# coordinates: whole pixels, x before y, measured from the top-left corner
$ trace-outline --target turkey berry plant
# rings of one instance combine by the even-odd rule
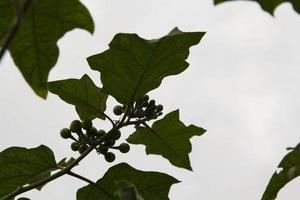
[[[140,144],[146,146],[146,154],[159,154],[175,166],[191,170],[189,155],[191,151],[190,137],[204,135],[205,129],[192,125],[186,126],[179,120],[179,109],[163,115],[164,107],[146,94],[158,87],[164,78],[171,75],[176,75],[188,68],[187,58],[191,47],[199,43],[204,34],[203,32],[183,32],[175,27],[167,36],[154,40],[146,40],[135,34],[118,33],[109,45],[109,49],[103,52],[86,58],[92,70],[100,71],[101,76],[102,88],[95,85],[88,75],[84,75],[79,79],[69,79],[54,81],[47,83],[49,91],[58,96],[67,103],[74,105],[80,119],[73,120],[67,128],[62,128],[60,132],[61,138],[69,142],[70,150],[80,153],[77,158],[63,159],[57,162],[51,149],[43,145],[32,149],[17,147],[8,148],[0,153],[0,172],[5,175],[0,175],[0,182],[8,180],[6,187],[0,187],[0,200],[9,200],[33,189],[41,189],[46,184],[64,175],[72,176],[88,183],[88,185],[79,189],[76,195],[77,200],[91,199],[95,200],[116,199],[128,200],[139,199],[155,200],[159,197],[161,199],[169,199],[168,194],[172,185],[180,182],[175,178],[164,173],[140,171],[125,163],[116,164],[109,169],[102,178],[95,182],[72,171],[84,158],[92,152],[99,154],[103,160],[109,163],[113,163],[120,152],[122,154],[129,153],[132,145]],[[113,116],[106,115],[106,102],[109,96],[113,96],[119,104],[112,108]],[[112,127],[108,130],[102,127],[95,127],[93,119],[108,120]],[[130,126],[134,127],[135,131],[125,141],[121,141],[123,129]],[[22,178],[14,175],[19,174]]]
[[[13,147],[3,150],[0,154],[0,200],[11,200],[28,191],[35,189],[41,190],[44,185],[64,175],[69,175],[84,181],[88,184],[78,190],[76,196],[77,200],[146,200],[169,199],[168,194],[171,186],[179,182],[177,179],[164,173],[140,171],[125,163],[119,163],[109,168],[102,178],[95,182],[72,171],[88,155],[93,151],[103,156],[104,160],[110,163],[116,160],[116,152],[125,153],[130,152],[130,145],[145,145],[147,154],[155,154],[163,157],[176,167],[192,170],[189,158],[191,150],[190,137],[203,135],[206,130],[193,125],[186,126],[179,118],[179,109],[163,115],[163,106],[157,103],[146,94],[159,87],[165,77],[180,74],[190,65],[186,62],[190,47],[198,44],[204,35],[204,32],[182,32],[176,27],[166,36],[153,40],[146,40],[135,34],[118,33],[109,44],[109,49],[103,52],[86,58],[90,68],[100,72],[103,87],[99,88],[86,74],[79,79],[70,79],[48,82],[48,74],[57,61],[58,53],[57,41],[67,32],[75,28],[81,28],[93,33],[94,29],[94,24],[89,12],[79,0],[34,0],[14,1],[0,0],[0,37],[1,41],[0,62],[7,49],[11,54],[12,58],[29,85],[37,95],[43,98],[47,97],[48,91],[59,96],[66,103],[74,105],[80,120],[73,120],[69,127],[61,129],[60,136],[66,140],[71,140],[70,149],[81,154],[76,158],[64,158],[57,162],[52,150],[44,145],[34,148]],[[279,165],[282,170],[274,173],[263,195],[261,200],[274,200],[279,190],[292,180],[300,175],[300,144],[294,148],[289,148],[290,152],[285,156]],[[252,0],[258,2],[264,10],[272,14],[277,6],[284,1],[275,2]],[[112,109],[115,116],[111,117],[106,114],[106,100],[110,96],[120,103]],[[107,120],[112,124],[111,129],[106,131],[93,125],[93,119]],[[124,141],[120,141],[123,129],[132,125],[136,130]],[[300,13],[300,1],[285,0],[291,3],[295,11]],[[232,0],[213,0],[216,4]],[[17,200],[30,200],[20,196]],[[40,17],[35,17],[38,12]],[[27,59],[23,59],[24,54]]]

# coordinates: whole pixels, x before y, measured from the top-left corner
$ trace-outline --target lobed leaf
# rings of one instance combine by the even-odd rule
[[[114,166],[109,169],[102,178],[97,181],[95,185],[90,184],[78,190],[77,195],[77,200],[114,200],[119,199],[118,195],[120,190],[120,182],[127,182],[137,190],[137,194],[141,195],[140,200],[141,198],[149,200],[169,200],[168,195],[171,185],[180,182],[172,177],[166,174],[158,172],[146,172],[137,170],[130,166],[126,163],[121,163]]]
[[[14,191],[19,187],[27,184],[31,184],[33,181],[38,181],[49,176],[50,176],[51,171],[56,169],[56,163],[54,155],[52,151],[47,146],[42,145],[38,147],[30,149],[19,147],[12,147],[5,150],[0,153],[0,198]]]
[[[299,13],[300,15],[300,1],[298,0],[251,0],[249,1],[254,1],[258,2],[263,9],[272,15],[274,14],[274,10],[281,4],[285,2],[287,2],[291,3],[295,11]],[[214,0],[214,3],[217,4],[225,2],[238,1],[236,0]]]
[[[155,154],[160,155],[169,160],[171,164],[175,166],[184,168],[192,171],[188,154],[190,153],[192,149],[189,139],[194,136],[199,136],[205,133],[206,131],[205,129],[191,125],[187,127],[180,121],[179,116],[179,110],[175,110],[164,117],[164,118],[153,123],[152,128],[148,127],[138,127],[134,133],[130,135],[126,142],[133,144],[142,144],[146,146],[146,154]]]
[[[101,88],[98,88],[89,77],[88,75],[84,75],[81,79],[69,79],[50,82],[48,83],[49,91],[54,94],[58,95],[61,99],[70,104],[75,105],[76,110],[81,119],[89,119],[91,120],[97,117],[102,119],[106,119],[103,114],[106,108],[107,95],[102,92]]]
[[[34,0],[24,19],[20,28],[10,46],[9,50],[15,63],[28,83],[38,96],[46,98],[47,94],[47,81],[49,72],[54,66],[56,64],[59,53],[57,42],[65,33],[75,28],[81,28],[93,33],[94,25],[91,17],[85,6],[78,0]],[[1,15],[0,20],[0,40],[2,40],[9,30],[16,14],[15,3],[20,1],[0,0],[0,11]],[[19,2],[25,2],[24,0]]]
[[[278,192],[288,183],[297,177],[300,176],[300,142],[296,147],[283,158],[278,167],[279,171],[281,172],[275,172],[271,178],[265,191],[262,197],[262,200],[272,200],[276,199]]]
[[[94,55],[88,58],[87,59],[91,68],[100,72],[103,86],[103,91],[108,94],[113,96],[116,100],[123,104],[128,104],[140,98],[150,91],[158,87],[164,77],[181,73],[190,65],[185,61],[188,56],[190,47],[199,43],[205,33],[201,32],[183,32],[176,28],[175,28],[166,36],[159,39],[151,40],[146,40],[135,34],[130,34],[120,33],[115,36],[109,45],[110,48],[102,53]]]

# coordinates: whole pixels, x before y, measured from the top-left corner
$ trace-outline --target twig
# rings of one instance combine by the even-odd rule
[[[75,177],[86,182],[90,184],[95,185],[96,183],[89,179],[78,174],[71,171],[67,172],[68,175]]]
[[[38,187],[45,184],[62,176],[66,174],[74,167],[84,158],[93,150],[93,147],[90,147],[82,154],[68,166],[54,174],[50,176],[32,184],[24,187],[21,187],[10,193],[2,198],[0,199],[3,200],[8,200],[12,199],[16,196],[23,193]]]
[[[112,119],[106,114],[103,112],[102,114],[110,121],[113,127],[117,126],[116,125]]]

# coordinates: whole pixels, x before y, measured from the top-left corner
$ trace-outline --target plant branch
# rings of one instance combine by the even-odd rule
[[[113,118],[111,118],[106,114],[103,112],[102,114],[110,121],[113,127],[115,127],[116,126],[114,121],[111,119]]]
[[[6,51],[9,47],[13,39],[18,31],[20,27],[24,17],[27,12],[32,4],[33,0],[26,0],[21,9],[17,4],[16,8],[16,16],[11,28],[7,34],[6,34],[1,43],[0,56],[0,61],[1,61]]]
[[[68,172],[67,173],[67,174],[74,177],[84,181],[90,184],[95,185],[96,183],[89,179],[78,174],[71,171],[70,171]]]
[[[24,187],[20,187],[16,189],[16,190],[1,198],[0,200],[9,200],[20,194],[21,194],[33,189],[45,184],[58,178],[66,174],[70,175],[85,181],[92,184],[96,184],[92,181],[87,179],[86,178],[72,172],[71,173],[71,169],[77,165],[83,159],[94,149],[94,146],[91,146],[83,153],[69,165],[52,175],[34,183]],[[125,113],[122,120],[110,130],[101,138],[99,142],[103,142],[107,138],[116,130],[118,130],[125,126],[130,125],[135,123],[132,122],[124,123],[126,117],[126,113]]]
[[[16,196],[23,193],[38,187],[56,179],[66,174],[74,167],[83,159],[93,150],[93,147],[89,147],[87,150],[76,159],[68,166],[54,174],[48,177],[34,183],[30,185],[24,187],[20,187],[11,193],[10,193],[2,198],[0,200],[8,200],[12,199]]]

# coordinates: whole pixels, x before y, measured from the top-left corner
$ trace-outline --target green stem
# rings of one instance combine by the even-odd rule
[[[93,147],[90,147],[82,154],[68,166],[54,174],[50,176],[25,187],[21,187],[10,193],[2,198],[0,199],[3,200],[8,200],[12,199],[16,196],[38,187],[56,179],[66,174],[74,167],[83,159],[93,150]]]
[[[103,112],[102,114],[110,121],[113,127],[115,127],[116,126],[114,122],[108,115]]]
[[[6,51],[9,47],[13,39],[18,31],[20,27],[24,17],[27,12],[32,4],[33,0],[28,0],[23,4],[22,8],[19,8],[17,4],[16,9],[16,17],[11,28],[7,34],[6,34],[1,43],[0,56],[0,61],[1,61]]]
[[[71,171],[70,171],[68,172],[67,173],[67,174],[74,177],[84,181],[90,184],[95,185],[96,183],[89,179],[78,174]]]
[[[16,189],[16,190],[1,198],[0,200],[8,200],[12,199],[16,196],[38,187],[54,180],[66,174],[73,175],[75,174],[70,170],[73,168],[77,165],[78,165],[80,161],[86,157],[94,148],[93,146],[90,146],[87,150],[71,163],[71,164],[52,175],[25,187],[20,187]],[[124,121],[126,117],[126,114],[121,121],[109,131],[100,139],[100,143],[104,141],[108,137],[116,130],[118,130],[125,126],[132,124],[130,123],[124,123]],[[93,182],[89,180],[82,177],[79,178],[86,181],[90,181],[89,183]],[[80,175],[76,175],[78,179]]]

